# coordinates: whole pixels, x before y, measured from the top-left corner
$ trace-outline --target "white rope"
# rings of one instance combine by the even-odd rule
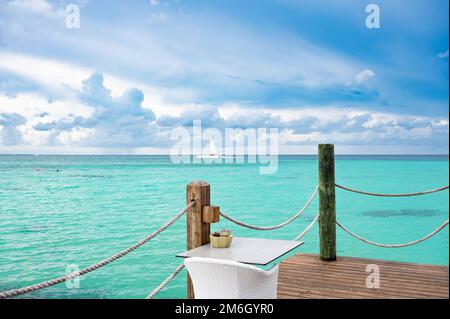
[[[346,232],[357,239],[368,244],[384,248],[400,248],[409,246],[417,244],[430,238],[436,234],[444,228],[449,224],[449,220],[447,220],[431,233],[415,241],[410,242],[402,244],[383,244],[367,240],[356,234],[352,232],[347,228],[340,223],[341,222],[336,221],[337,225],[343,229]]]
[[[317,215],[309,225],[304,229],[302,233],[301,233],[293,240],[296,241],[297,241],[301,239],[313,226],[318,220],[319,218],[319,214],[317,214]]]
[[[63,276],[50,280],[29,286],[18,289],[9,290],[9,291],[0,292],[0,299],[8,298],[31,292],[55,285],[85,274],[91,272],[104,266],[126,255],[132,251],[143,245],[152,239],[172,225],[176,221],[190,209],[195,203],[194,200],[185,208],[178,213],[173,217],[165,224],[157,230],[140,241],[128,248],[110,257],[92,265],[79,271],[73,272]]]
[[[449,186],[446,186],[430,190],[419,192],[414,193],[394,194],[388,194],[376,193],[359,190],[353,189],[349,187],[344,186],[337,184],[335,184],[335,186],[341,189],[352,192],[365,195],[383,197],[408,197],[424,195],[438,192],[449,189]]]
[[[182,271],[185,267],[184,263],[181,263],[172,274],[167,277],[162,283],[149,294],[145,299],[151,299],[157,294],[173,279]]]
[[[313,193],[306,203],[304,207],[301,209],[294,215],[290,218],[284,222],[280,224],[272,226],[257,226],[245,223],[238,220],[220,211],[220,215],[232,222],[240,226],[256,230],[272,230],[280,228],[285,226],[289,224],[302,214],[309,206],[316,195],[318,191],[318,187],[317,185]]]

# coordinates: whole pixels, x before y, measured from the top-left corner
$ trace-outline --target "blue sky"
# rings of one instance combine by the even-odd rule
[[[317,143],[334,142],[339,153],[448,153],[449,69],[448,58],[448,1],[397,1],[252,0],[246,1],[190,0],[79,1],[0,0],[0,153],[137,154],[166,153],[173,143],[170,139],[170,130],[177,125],[188,125],[199,118],[206,127],[278,127],[280,132],[280,152],[285,153],[314,153]],[[65,28],[65,6],[74,2],[80,6],[80,29]],[[381,29],[367,29],[365,6],[374,2],[380,7]]]

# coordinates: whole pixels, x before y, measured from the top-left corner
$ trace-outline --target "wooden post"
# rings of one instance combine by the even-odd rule
[[[320,259],[326,261],[336,261],[336,214],[335,191],[335,176],[334,153],[334,144],[320,144],[318,148],[319,183],[319,225],[320,247]]]
[[[203,206],[210,206],[210,186],[207,182],[201,181],[194,181],[187,185],[187,204],[194,200],[196,203],[187,214],[187,249],[189,250],[203,245],[209,243],[210,227],[210,223],[203,223],[202,216]],[[189,274],[187,276],[187,295],[188,299],[194,299],[194,292],[192,283]]]
[[[205,223],[210,223],[208,224],[215,223],[216,223],[220,221],[220,207],[218,206],[203,206],[202,213],[202,221]]]

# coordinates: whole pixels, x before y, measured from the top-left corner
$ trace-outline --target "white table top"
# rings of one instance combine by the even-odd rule
[[[231,260],[248,264],[259,265],[266,265],[296,248],[304,243],[303,241],[281,240],[265,239],[253,238],[233,237],[232,245],[228,248],[215,248],[208,244],[202,246],[176,255],[178,257],[182,257],[186,258],[191,257],[202,257],[220,259]]]

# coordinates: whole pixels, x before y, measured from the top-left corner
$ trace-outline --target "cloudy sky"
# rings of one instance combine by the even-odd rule
[[[166,153],[175,142],[169,139],[171,129],[180,125],[191,126],[193,120],[201,120],[204,127],[279,128],[281,153],[314,153],[317,143],[334,142],[339,153],[431,153],[448,154],[449,146],[449,5],[447,0],[383,1],[267,0],[144,0],[122,1],[82,0],[0,0],[0,153],[79,154],[143,154]],[[368,29],[365,24],[367,4],[377,2],[381,11],[381,29]],[[71,2],[80,7],[80,28],[67,28],[65,8]]]

